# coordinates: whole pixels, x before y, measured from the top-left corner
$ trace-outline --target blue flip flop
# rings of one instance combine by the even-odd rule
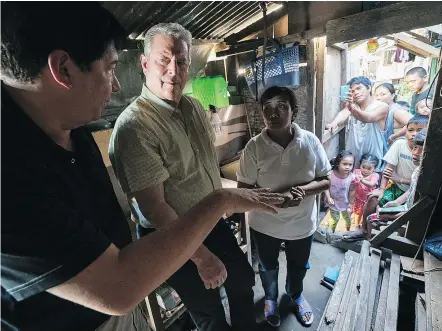
[[[278,304],[276,301],[270,300],[265,300],[264,313],[264,315],[269,325],[273,327],[279,327],[281,322],[280,317],[279,311]]]
[[[301,295],[298,299],[295,300],[296,307],[295,308],[295,314],[299,321],[304,327],[308,327],[312,325],[314,318],[314,317],[312,309],[306,299]],[[302,318],[308,313],[311,313],[309,320],[305,322],[304,322]]]

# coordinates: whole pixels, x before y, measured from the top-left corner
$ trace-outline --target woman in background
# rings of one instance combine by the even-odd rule
[[[386,120],[386,124],[385,129],[383,132],[385,140],[388,145],[392,144],[393,141],[399,137],[394,134],[394,129],[401,129],[406,126],[409,120],[413,115],[406,110],[399,104],[397,102],[397,98],[395,92],[394,86],[389,83],[384,83],[377,86],[375,92],[375,96],[377,100],[387,103],[389,106],[389,112]]]

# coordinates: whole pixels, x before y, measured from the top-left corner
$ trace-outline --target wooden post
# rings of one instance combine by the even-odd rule
[[[436,85],[433,102],[433,110],[430,117],[430,121],[428,126],[426,139],[421,167],[421,173],[418,179],[416,190],[421,196],[428,196],[434,200],[434,203],[437,203],[437,198],[442,182],[442,157],[442,134],[441,130],[442,124],[442,75],[440,71],[442,67],[442,54],[439,58],[439,74]],[[422,241],[428,226],[430,213],[409,221],[405,237],[413,241],[418,242]]]
[[[306,96],[307,99],[306,102],[307,107],[306,108],[307,113],[306,114],[307,119],[306,126],[306,130],[310,131],[315,134],[315,115],[314,108],[316,104],[316,94],[315,71],[315,66],[316,52],[314,38],[307,41],[306,47],[307,65],[307,81],[305,82],[307,91]]]
[[[325,37],[314,38],[315,50],[315,80],[316,96],[314,112],[315,125],[315,133],[321,142],[324,129],[324,123],[323,119],[324,107],[324,82],[325,64],[326,58]]]
[[[165,331],[165,329],[161,315],[155,291],[151,293],[146,298],[146,302],[149,314],[151,327],[152,327],[154,331]]]

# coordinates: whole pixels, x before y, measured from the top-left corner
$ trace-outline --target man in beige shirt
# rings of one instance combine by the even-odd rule
[[[144,51],[141,57],[141,65],[146,78],[141,94],[118,118],[112,136],[109,151],[111,161],[121,185],[131,202],[133,217],[138,223],[138,235],[142,236],[164,227],[183,215],[206,196],[221,186],[218,163],[213,143],[215,138],[206,113],[198,101],[182,94],[187,79],[190,60],[191,33],[173,22],[154,26],[146,33]],[[239,248],[233,235],[225,221],[221,219],[218,224],[188,262],[167,281],[178,292],[200,331],[231,330],[227,323],[218,288],[224,284],[229,301],[232,330],[252,330],[256,327],[253,298],[254,273],[245,256]]]

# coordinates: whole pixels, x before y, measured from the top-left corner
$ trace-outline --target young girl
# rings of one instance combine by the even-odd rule
[[[330,215],[330,221],[329,225],[332,231],[334,232],[342,214],[347,231],[350,231],[351,221],[351,216],[353,208],[356,186],[358,179],[356,175],[352,173],[355,159],[352,153],[344,150],[340,152],[332,162],[332,171],[330,175],[330,189],[325,191],[326,202],[329,207]]]
[[[379,161],[379,160],[376,156],[369,154],[364,154],[360,161],[360,169],[355,169],[354,173],[358,179],[356,186],[354,205],[353,212],[354,224],[359,226],[360,222],[363,212],[366,201],[367,203],[368,194],[375,189],[379,181],[379,174],[374,171]]]

